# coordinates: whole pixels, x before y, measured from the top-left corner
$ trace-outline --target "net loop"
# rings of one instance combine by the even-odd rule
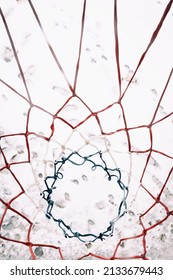
[[[66,238],[77,238],[83,242],[93,242],[100,238],[102,242],[105,238],[113,236],[115,224],[121,217],[125,215],[127,208],[127,202],[126,202],[128,195],[128,187],[124,185],[124,184],[121,180],[121,172],[119,168],[109,168],[103,158],[103,155],[101,151],[95,153],[88,156],[84,156],[80,155],[76,150],[66,157],[63,157],[60,161],[55,161],[54,166],[54,174],[51,176],[47,176],[44,180],[46,187],[43,191],[41,195],[48,205],[46,211],[46,217],[50,219],[52,218],[54,222],[56,222],[63,232]],[[56,187],[54,186],[57,180],[62,180],[64,177],[61,171],[60,171],[65,164],[68,162],[77,166],[82,166],[86,162],[91,163],[91,170],[93,171],[99,168],[106,172],[106,176],[107,180],[111,181],[115,177],[118,185],[122,191],[122,196],[121,201],[118,208],[117,215],[114,219],[109,222],[109,225],[106,230],[98,234],[92,233],[81,233],[77,231],[73,231],[72,227],[66,224],[62,219],[58,219],[52,214],[52,210],[54,206],[54,202],[52,199],[52,194]],[[92,158],[96,159],[96,156],[99,156],[101,163],[97,164]],[[51,178],[52,182],[49,186],[48,182]],[[76,160],[72,159],[75,158]]]

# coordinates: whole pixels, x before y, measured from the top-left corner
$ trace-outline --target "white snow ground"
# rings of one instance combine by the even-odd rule
[[[2,152],[0,156],[1,186],[0,196],[4,203],[11,201],[11,206],[15,211],[8,209],[4,217],[5,205],[1,200],[1,235],[7,239],[0,239],[0,259],[30,259],[32,254],[28,246],[21,245],[29,240],[33,245],[32,249],[37,259],[61,259],[60,251],[65,259],[78,259],[88,254],[108,258],[113,256],[118,243],[117,258],[143,257],[144,251],[143,240],[144,236],[143,228],[148,229],[146,237],[146,257],[152,259],[173,259],[173,254],[170,248],[173,238],[173,219],[171,214],[167,219],[165,205],[172,211],[173,194],[171,173],[173,154],[172,112],[173,104],[172,93],[173,79],[171,79],[163,99],[159,102],[172,67],[173,57],[173,45],[172,34],[173,12],[171,8],[155,41],[138,70],[120,105],[116,103],[104,111],[103,109],[119,99],[119,90],[115,54],[115,42],[113,24],[114,0],[87,0],[86,14],[81,56],[76,91],[79,98],[73,97],[58,114],[59,119],[52,119],[71,94],[68,84],[56,64],[30,7],[28,1],[0,0],[1,9],[6,19],[27,84],[33,106],[28,102],[28,98],[3,21],[0,18],[0,127]],[[52,219],[48,220],[45,216],[47,204],[39,194],[45,189],[44,178],[53,174],[54,161],[76,150],[85,156],[101,150],[107,163],[121,169],[123,183],[129,187],[129,194],[127,200],[127,214],[118,221],[115,226],[114,236],[103,241],[98,240],[91,244],[81,242],[75,238],[71,239],[65,238],[62,231]],[[105,178],[85,165],[79,168],[70,166],[64,173],[63,185],[52,194],[55,202],[54,210],[57,216],[61,217],[77,231],[98,233],[106,228],[110,221],[116,216],[119,203],[118,198],[121,194]],[[141,0],[120,0],[118,4],[118,29],[122,86],[123,93],[135,70],[141,56],[145,50],[156,27],[169,1]],[[79,0],[33,0],[32,2],[38,14],[47,38],[53,48],[70,84],[73,85],[79,48],[83,2]],[[76,129],[72,129],[67,123],[74,127],[86,118],[91,113],[84,103],[94,112],[99,112],[98,116],[106,136],[102,136],[96,119],[92,116]],[[152,127],[152,145],[153,151],[147,165],[147,158],[151,149],[151,131],[148,126],[158,105],[158,109]],[[132,153],[128,152],[128,139],[124,129],[124,113],[129,131]],[[153,204],[167,179],[169,179],[161,197],[162,203]],[[54,120],[54,132],[49,142],[44,139],[50,137],[53,120]],[[30,162],[28,162],[27,142],[29,144]],[[26,125],[31,134],[25,137]],[[121,131],[111,135],[112,131]],[[8,87],[8,83],[16,92]],[[145,188],[141,188],[141,176],[142,183]],[[162,219],[162,223],[154,227]],[[9,170],[6,163],[10,163]],[[24,193],[18,196],[23,189]],[[165,116],[169,116],[161,121]]]

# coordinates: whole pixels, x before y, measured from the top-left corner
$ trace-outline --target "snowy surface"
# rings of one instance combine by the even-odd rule
[[[87,254],[105,257],[129,258],[135,256],[141,258],[144,254],[144,229],[147,229],[145,257],[153,259],[173,259],[173,253],[169,250],[173,239],[173,215],[167,216],[167,209],[172,210],[173,197],[172,184],[173,135],[172,124],[173,120],[172,116],[173,100],[172,96],[173,80],[171,76],[163,98],[161,98],[173,65],[173,41],[172,36],[173,12],[171,8],[155,41],[147,53],[135,76],[133,74],[164,12],[169,1],[141,0],[118,0],[118,24],[119,56],[121,75],[121,93],[118,81],[118,73],[115,53],[114,14],[114,0],[86,0],[85,22],[79,68],[75,92],[76,96],[73,96],[76,64],[78,59],[82,17],[84,1],[78,0],[36,0],[32,1],[42,26],[41,30],[28,1],[0,0],[1,9],[9,29],[14,47],[10,42],[2,17],[0,19],[0,131],[1,135],[0,176],[1,190],[0,195],[1,235],[6,239],[0,239],[1,245],[0,259],[28,259],[33,257],[32,250],[37,259],[54,259],[61,258],[60,250],[65,259],[78,259]],[[127,213],[115,225],[114,236],[103,241],[98,240],[91,244],[81,242],[75,238],[66,240],[62,231],[52,219],[48,220],[45,216],[47,204],[39,194],[45,189],[44,178],[53,175],[54,162],[74,151],[78,151],[85,157],[100,150],[103,152],[104,158],[108,165],[120,168],[123,182],[129,189]],[[110,185],[104,175],[92,171],[86,165],[81,168],[69,166],[65,171],[61,186],[53,194],[55,214],[73,227],[77,231],[98,233],[104,230],[117,215],[120,194],[114,184]],[[161,203],[156,203],[156,197],[161,194]],[[25,245],[28,241],[33,244],[32,249]],[[124,91],[124,96],[120,102],[120,96]],[[14,48],[17,55],[17,61],[14,54]],[[7,208],[9,202],[12,209]],[[118,250],[114,255],[118,243]]]

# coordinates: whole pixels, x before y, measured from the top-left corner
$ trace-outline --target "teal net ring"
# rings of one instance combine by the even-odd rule
[[[54,166],[54,174],[45,178],[44,181],[46,188],[41,194],[43,198],[47,202],[46,217],[53,220],[59,227],[63,231],[65,238],[77,238],[83,242],[93,242],[99,239],[103,240],[109,237],[113,236],[115,224],[122,216],[124,216],[127,210],[127,199],[129,191],[128,187],[122,182],[121,176],[121,172],[119,168],[109,168],[103,158],[103,155],[101,151],[95,153],[87,156],[82,156],[76,151],[71,153],[66,157],[62,157],[61,160],[55,161]],[[91,171],[93,172],[98,169],[102,169],[105,173],[105,180],[112,181],[114,180],[116,187],[118,186],[122,193],[119,205],[117,210],[117,214],[108,224],[107,228],[97,234],[93,233],[82,233],[78,231],[74,231],[72,227],[66,224],[64,220],[54,216],[52,213],[55,204],[52,195],[56,190],[55,182],[59,181],[59,189],[61,185],[60,181],[64,178],[63,170],[63,166],[68,162],[74,165],[79,166],[83,165],[87,162],[91,167]],[[98,163],[96,162],[96,156],[98,156]]]

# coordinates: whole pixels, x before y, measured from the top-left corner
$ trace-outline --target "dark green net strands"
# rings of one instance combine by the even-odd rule
[[[121,172],[119,168],[109,168],[103,158],[103,155],[101,151],[87,156],[83,156],[75,151],[71,153],[66,157],[62,157],[61,160],[55,161],[54,166],[54,174],[46,177],[44,181],[46,188],[41,194],[43,198],[47,201],[46,217],[50,219],[52,218],[55,223],[61,228],[66,238],[72,238],[77,237],[81,242],[86,242],[86,240],[90,239],[89,242],[93,242],[99,239],[102,240],[109,237],[113,236],[115,224],[121,217],[125,215],[127,208],[127,199],[129,191],[128,187],[123,184],[121,177]],[[94,233],[82,233],[74,230],[71,226],[67,225],[65,221],[53,215],[52,212],[54,205],[54,200],[52,199],[52,195],[56,190],[57,186],[54,185],[57,181],[59,189],[61,186],[61,181],[64,177],[62,169],[67,162],[77,166],[81,166],[88,162],[91,166],[91,172],[93,172],[97,169],[102,169],[105,173],[105,180],[111,181],[115,180],[115,188],[119,187],[122,192],[122,196],[117,211],[115,218],[110,221],[107,228],[98,234]],[[99,164],[94,160],[98,156]]]

